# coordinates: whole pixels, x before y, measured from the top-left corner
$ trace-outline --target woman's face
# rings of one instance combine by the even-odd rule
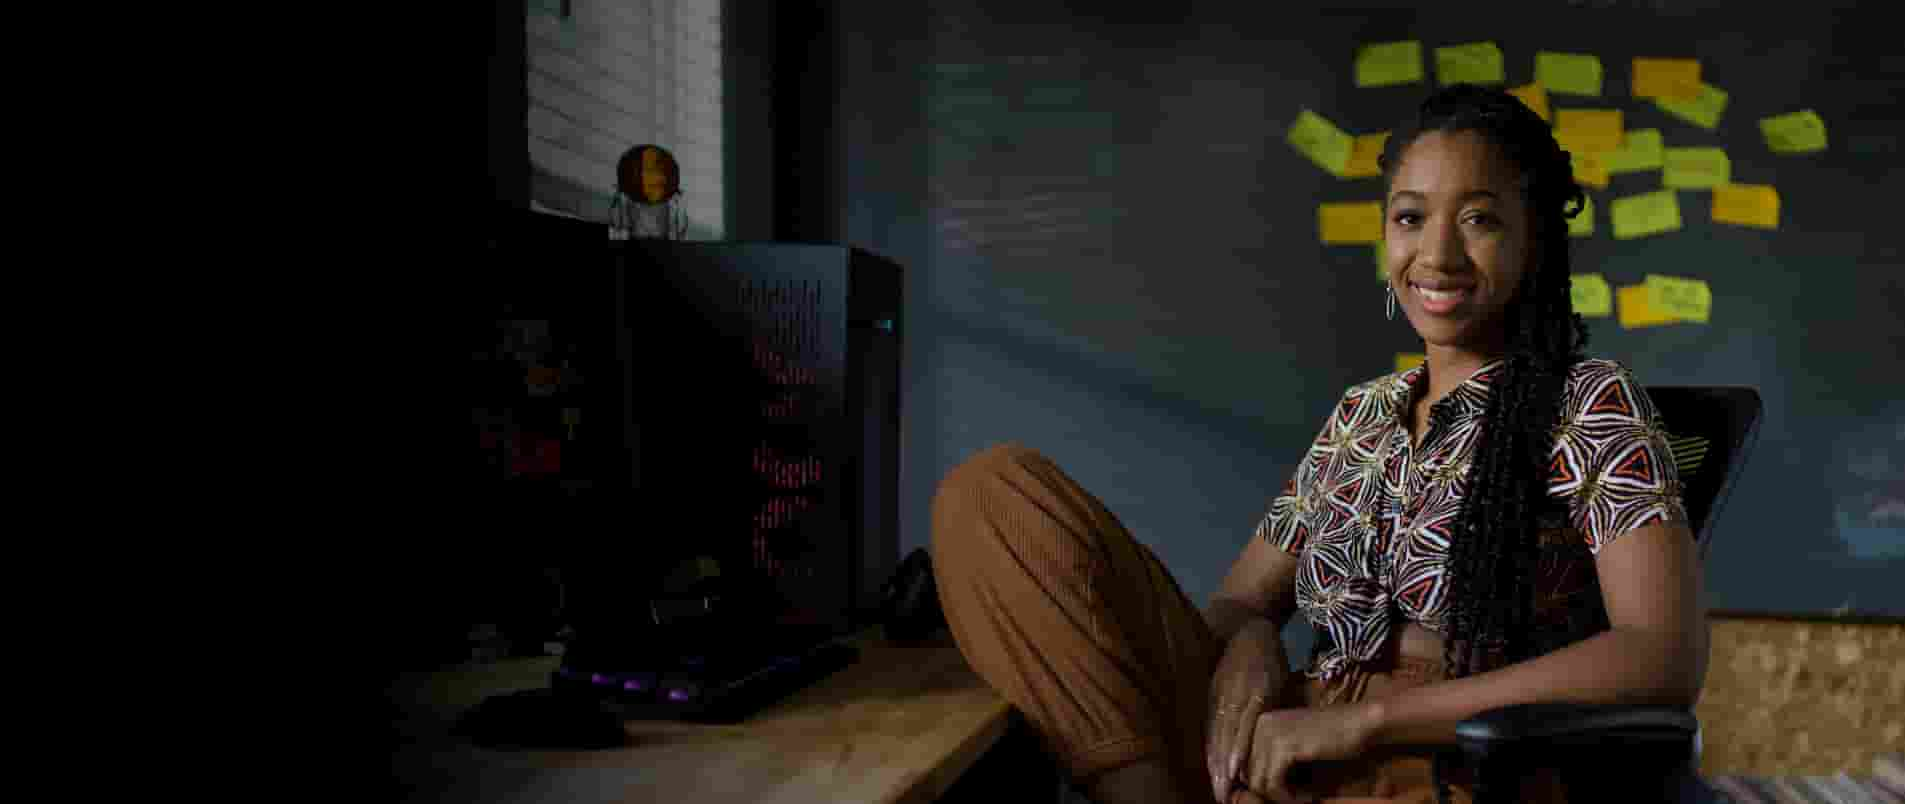
[[[1385,211],[1385,249],[1389,282],[1414,329],[1430,345],[1485,351],[1499,347],[1504,335],[1503,312],[1528,267],[1533,249],[1532,217],[1517,187],[1518,172],[1491,144],[1474,132],[1436,132],[1423,134],[1405,150],[1391,180]]]

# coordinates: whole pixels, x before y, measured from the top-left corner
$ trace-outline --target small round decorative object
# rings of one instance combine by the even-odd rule
[[[670,152],[658,145],[642,144],[631,148],[622,155],[617,165],[617,189],[622,194],[644,205],[659,205],[674,199],[680,192],[680,178],[678,162]]]
[[[612,239],[651,238],[678,240],[686,236],[687,220],[678,207],[682,194],[679,165],[672,153],[659,145],[643,144],[628,149],[617,162],[615,189],[610,206],[610,234]]]

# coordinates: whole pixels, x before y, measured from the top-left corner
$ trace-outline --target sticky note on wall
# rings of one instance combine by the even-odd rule
[[[1728,183],[1730,179],[1730,162],[1723,148],[1709,147],[1694,148],[1667,148],[1663,154],[1663,186],[1675,189],[1705,189]]]
[[[1778,229],[1780,201],[1776,189],[1769,185],[1739,184],[1725,184],[1712,188],[1712,218],[1713,222],[1773,229]]]
[[[1508,89],[1508,92],[1518,98],[1529,108],[1544,120],[1551,120],[1551,114],[1546,90],[1538,83],[1532,83]]]
[[[1613,291],[1609,284],[1600,273],[1572,274],[1570,290],[1573,311],[1585,317],[1606,317],[1611,315],[1613,307]]]
[[[1664,156],[1664,141],[1659,129],[1625,130],[1620,148],[1604,156],[1604,160],[1610,174],[1617,174],[1662,169]]]
[[[1359,49],[1355,58],[1355,86],[1360,87],[1378,87],[1417,83],[1423,80],[1422,50],[1420,41],[1401,41],[1366,45]]]
[[[1618,305],[1618,323],[1624,329],[1632,329],[1675,323],[1675,318],[1656,308],[1650,290],[1644,285],[1633,285],[1619,288],[1616,293]]]
[[[1719,88],[1702,82],[1700,94],[1690,100],[1682,100],[1666,98],[1653,98],[1653,102],[1657,107],[1674,116],[1700,127],[1711,130],[1716,128],[1728,102],[1728,94]]]
[[[1599,189],[1606,189],[1609,183],[1609,174],[1602,154],[1597,152],[1570,151],[1570,157],[1574,179],[1580,184]]]
[[[1566,53],[1542,51],[1536,54],[1535,80],[1550,93],[1585,96],[1600,96],[1602,91],[1602,68],[1599,58],[1593,54]]]
[[[1679,58],[1634,58],[1632,62],[1631,93],[1635,98],[1667,98],[1673,100],[1693,100],[1699,96],[1701,81],[1701,68],[1699,60]]]
[[[1559,109],[1554,112],[1556,129],[1555,136],[1564,149],[1575,152],[1607,153],[1621,148],[1624,137],[1622,112],[1617,109]]]
[[[1611,203],[1611,215],[1615,239],[1630,239],[1676,231],[1683,227],[1677,198],[1672,190],[1658,190],[1617,199]]]
[[[1381,241],[1383,234],[1381,202],[1326,203],[1319,205],[1319,232],[1321,241],[1326,244],[1367,244]]]
[[[1378,159],[1390,132],[1381,132],[1374,134],[1356,135],[1353,139],[1351,155],[1342,176],[1346,178],[1363,178],[1380,176],[1380,169]]]
[[[1651,301],[1655,309],[1677,321],[1700,323],[1709,323],[1712,304],[1711,290],[1704,280],[1649,274],[1644,277],[1643,284],[1651,296]]]
[[[1595,215],[1595,209],[1591,194],[1584,194],[1584,205],[1575,217],[1568,219],[1569,237],[1584,237],[1591,236],[1595,229],[1594,219]]]
[[[1376,274],[1379,279],[1386,283],[1388,279],[1388,273],[1386,255],[1386,244],[1384,240],[1379,240],[1372,245],[1376,266]]]
[[[1286,134],[1286,140],[1289,144],[1331,175],[1343,176],[1352,154],[1354,139],[1325,118],[1307,109],[1302,109]]]
[[[1827,134],[1824,121],[1812,109],[1797,112],[1765,118],[1759,121],[1759,126],[1769,150],[1782,154],[1797,154],[1810,153],[1827,150]]]
[[[1435,48],[1434,55],[1438,82],[1444,86],[1457,83],[1469,83],[1485,85],[1502,84],[1505,80],[1504,55],[1493,41]]]
[[[1405,372],[1424,362],[1426,356],[1421,353],[1397,353],[1395,356],[1395,372]]]

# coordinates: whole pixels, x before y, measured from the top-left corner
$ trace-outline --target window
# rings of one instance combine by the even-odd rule
[[[530,194],[534,208],[599,221],[607,219],[614,189],[616,163],[624,151],[638,144],[657,144],[673,153],[680,164],[683,194],[677,201],[688,222],[687,238],[705,240],[723,238],[721,25],[720,0],[527,0],[528,146],[531,168]]]

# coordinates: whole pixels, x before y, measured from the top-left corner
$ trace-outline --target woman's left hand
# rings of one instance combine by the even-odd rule
[[[1239,780],[1250,791],[1275,804],[1299,804],[1308,799],[1292,788],[1289,772],[1300,763],[1349,760],[1361,756],[1369,746],[1377,727],[1378,710],[1368,702],[1319,707],[1269,710],[1259,716],[1247,759],[1239,774]]]

